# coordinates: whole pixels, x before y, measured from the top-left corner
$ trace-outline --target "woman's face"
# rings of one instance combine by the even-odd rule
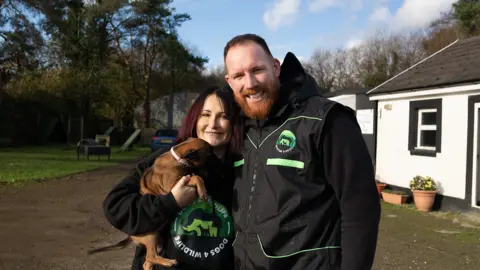
[[[196,131],[198,138],[202,139],[206,141],[214,147],[218,147],[227,145],[231,138],[232,132],[230,123],[224,111],[222,101],[214,94],[210,94],[206,99],[201,113],[198,119],[196,126]]]

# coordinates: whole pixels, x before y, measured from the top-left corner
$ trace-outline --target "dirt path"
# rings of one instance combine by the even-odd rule
[[[101,206],[105,196],[112,186],[123,178],[130,166],[122,165],[63,178],[37,183],[30,183],[23,187],[0,187],[0,269],[31,269],[44,270],[67,269],[71,270],[82,269],[129,269],[133,253],[133,245],[124,250],[93,255],[85,255],[88,249],[116,242],[126,236],[109,225],[104,218]],[[480,231],[464,227],[450,220],[434,218],[430,215],[419,214],[409,209],[384,206],[375,268],[388,270],[399,269],[477,269],[480,264]]]
[[[114,243],[126,235],[119,232],[109,225],[103,217],[102,202],[106,195],[113,185],[122,179],[130,168],[127,164],[75,175],[60,179],[55,179],[37,183],[30,183],[23,187],[1,187],[0,192],[0,237],[2,244],[0,248],[0,269],[26,269],[30,270],[79,269],[129,269],[133,253],[133,245],[124,250],[88,256],[86,250],[106,244]]]

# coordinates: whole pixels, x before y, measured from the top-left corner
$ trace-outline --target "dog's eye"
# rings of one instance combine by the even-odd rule
[[[184,158],[189,159],[197,159],[199,156],[197,151],[193,150],[189,150],[185,155]]]

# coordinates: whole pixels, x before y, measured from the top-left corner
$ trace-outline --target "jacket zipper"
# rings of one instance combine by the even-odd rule
[[[255,189],[256,180],[257,168],[257,163],[255,163],[253,172],[252,181],[253,179],[250,194],[248,207],[247,216],[246,222],[247,222],[246,226],[248,229],[250,215],[252,204],[253,196]],[[258,151],[257,149],[257,153],[256,157],[259,157],[258,156]],[[255,157],[255,160],[256,162],[256,158]]]
[[[250,195],[249,197],[247,214],[245,230],[246,234],[245,235],[245,247],[247,247],[248,243],[248,236],[247,229],[248,229],[251,210],[253,197],[255,189],[257,173],[258,166],[257,163],[258,158],[259,150],[258,148],[260,144],[261,136],[260,129],[257,129],[258,135],[257,141],[257,145],[255,151],[256,151],[254,161],[253,159],[254,164],[254,168],[252,178],[252,186],[250,191]],[[245,250],[245,262],[247,262],[247,250]]]
[[[257,120],[257,140],[256,153],[254,161],[254,167],[252,179],[252,186],[250,192],[248,208],[247,215],[247,221],[246,219],[247,224],[246,228],[248,228],[252,204],[253,197],[255,189],[257,173],[258,165],[258,161],[257,163],[258,158],[260,141],[261,141],[261,130],[259,126]]]

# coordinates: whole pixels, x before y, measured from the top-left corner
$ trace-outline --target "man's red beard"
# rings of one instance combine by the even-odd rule
[[[274,82],[270,86],[262,85],[259,86],[254,89],[244,89],[241,94],[239,93],[235,93],[235,99],[241,108],[245,115],[252,119],[259,119],[257,120],[265,119],[269,115],[272,108],[277,98],[279,90],[278,83]],[[256,102],[252,105],[247,103],[247,96],[256,94],[257,93],[262,93],[266,96],[260,101]]]

